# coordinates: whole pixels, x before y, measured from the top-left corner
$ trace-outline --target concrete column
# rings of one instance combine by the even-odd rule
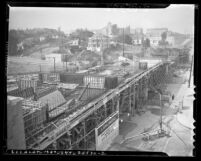
[[[114,106],[115,102],[114,101],[114,96],[112,99],[112,114],[114,111]]]
[[[107,107],[106,103],[102,106],[104,106],[104,111],[105,119],[107,116],[107,109],[106,105]]]
[[[136,109],[135,109],[136,111],[139,107],[139,83],[136,87],[136,100],[135,98],[136,106],[135,104]]]
[[[147,80],[143,83],[145,83],[144,86],[144,91],[143,89],[144,93],[144,100],[146,101],[148,98],[148,80]]]
[[[169,65],[166,65],[166,74],[168,74],[169,70]]]
[[[87,151],[87,146],[86,133],[86,124],[85,120],[83,120],[83,124],[84,132],[84,147]]]
[[[136,95],[135,84],[133,87],[133,103],[132,112],[132,116],[136,115],[135,114],[135,102],[136,104],[135,99]]]
[[[129,88],[129,113],[132,113],[131,100],[131,85]]]
[[[53,149],[56,150],[57,150],[57,141],[56,140],[51,144],[53,145]]]
[[[118,97],[117,100],[117,106],[116,104],[117,108],[116,106],[117,110],[117,112],[118,110],[120,114],[119,107],[120,102],[119,104],[120,101],[120,94],[118,94],[117,97]]]

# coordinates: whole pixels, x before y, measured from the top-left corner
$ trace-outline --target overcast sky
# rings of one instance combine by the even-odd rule
[[[15,29],[38,28],[44,28],[42,27],[58,29],[58,27],[61,27],[61,30],[65,32],[69,32],[78,28],[97,29],[103,28],[109,21],[113,24],[116,24],[120,27],[124,27],[128,25],[132,28],[141,27],[146,31],[147,28],[156,28],[167,27],[169,30],[181,33],[192,33],[194,25],[194,5],[171,5],[170,7],[163,9],[121,9],[113,8],[109,9],[103,8],[57,8],[17,7],[10,7],[9,24],[9,29]]]

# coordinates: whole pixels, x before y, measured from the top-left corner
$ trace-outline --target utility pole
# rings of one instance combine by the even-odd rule
[[[66,72],[67,70],[67,60],[66,62]]]
[[[40,65],[40,74],[41,72],[41,63]]]
[[[101,36],[101,39],[100,49],[101,55],[101,66],[105,65],[104,64],[103,51],[104,51],[103,48],[103,43],[102,45],[103,41]]]
[[[40,49],[40,54],[42,60],[42,49]]]
[[[54,61],[54,74],[56,70],[55,61],[55,57],[53,57]]]
[[[107,47],[108,49],[109,39],[109,33],[107,28]]]
[[[123,58],[124,56],[124,27],[123,29]]]

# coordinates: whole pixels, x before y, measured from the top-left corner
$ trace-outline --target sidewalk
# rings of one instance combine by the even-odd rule
[[[182,89],[181,93],[183,93],[183,106],[182,113],[178,113],[177,116],[177,120],[183,125],[191,129],[195,128],[194,127],[193,122],[194,124],[193,111],[193,107],[194,95],[193,97],[194,93],[194,87],[192,84],[190,88],[189,89],[187,84],[186,83]]]

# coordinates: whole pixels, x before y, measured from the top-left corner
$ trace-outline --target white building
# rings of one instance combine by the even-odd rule
[[[142,37],[133,37],[132,40],[133,45],[142,45],[144,38]]]
[[[17,44],[17,50],[23,50],[24,49],[24,45],[23,42],[21,42]]]
[[[159,41],[161,41],[161,37],[162,33],[166,32],[167,34],[166,42],[167,40],[169,44],[170,45],[174,45],[175,41],[174,38],[168,30],[167,28],[153,28],[151,29],[147,29],[146,35],[146,39],[147,37],[150,41],[150,45],[153,46],[157,46],[159,45]]]
[[[87,49],[88,50],[94,51],[96,52],[100,52],[102,47],[102,49],[104,49],[108,47],[110,43],[110,41],[109,37],[105,36],[101,34],[97,34],[93,35],[93,36],[89,38]]]
[[[166,41],[168,41],[169,45],[173,46],[175,44],[175,40],[174,36],[168,35]]]
[[[153,46],[158,46],[159,45],[159,41],[161,41],[161,35],[160,37],[158,36],[151,36],[153,37],[148,37],[148,38],[150,41],[150,45]]]
[[[44,36],[40,36],[39,39],[40,42],[45,40],[45,37]]]
[[[75,40],[71,40],[69,43],[69,45],[74,46],[79,46],[79,39],[73,39]]]

